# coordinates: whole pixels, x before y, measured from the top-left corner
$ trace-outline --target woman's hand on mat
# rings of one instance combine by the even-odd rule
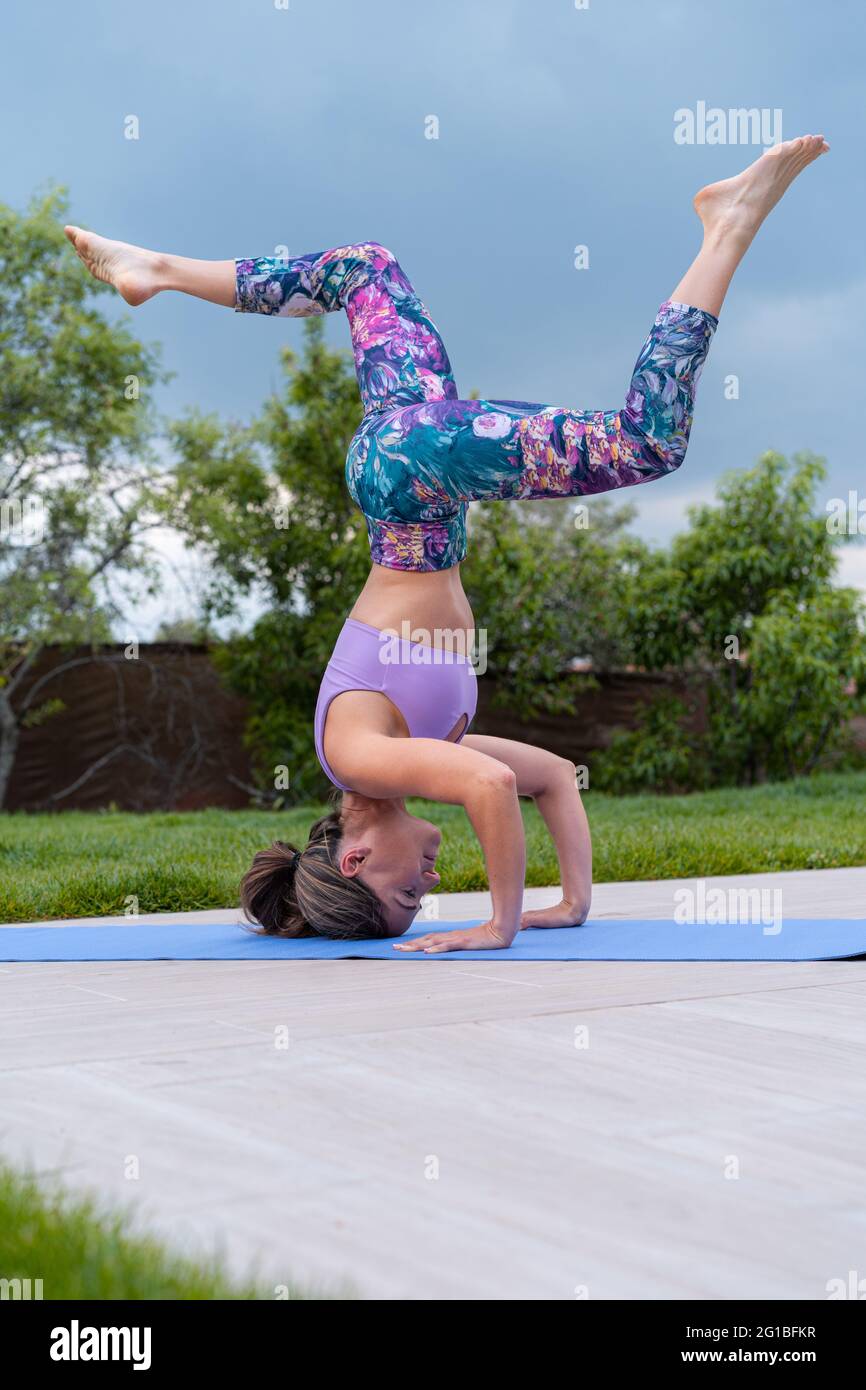
[[[516,933],[507,931],[489,921],[478,926],[462,930],[427,934],[409,941],[395,944],[394,949],[407,952],[421,952],[429,954],[460,950],[503,949],[510,946]]]
[[[530,928],[554,928],[580,925],[585,921],[589,911],[589,905],[581,902],[574,902],[564,899],[558,903],[547,908],[527,911],[522,914],[521,929]]]

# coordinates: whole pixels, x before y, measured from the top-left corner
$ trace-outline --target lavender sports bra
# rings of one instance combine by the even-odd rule
[[[324,756],[323,739],[329,705],[336,695],[353,689],[384,693],[404,717],[410,736],[445,740],[463,716],[466,720],[457,742],[464,737],[477,707],[477,678],[469,657],[386,633],[349,617],[345,622],[321,682],[315,714],[314,731],[316,755],[329,780],[343,791],[353,790],[334,776]]]

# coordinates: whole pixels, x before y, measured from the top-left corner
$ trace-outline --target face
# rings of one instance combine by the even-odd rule
[[[442,833],[430,822],[409,814],[402,806],[395,806],[384,812],[380,812],[358,832],[344,836],[341,869],[344,874],[355,874],[379,897],[390,935],[399,936],[409,929],[420,907],[421,898],[439,884],[441,876],[434,870]]]

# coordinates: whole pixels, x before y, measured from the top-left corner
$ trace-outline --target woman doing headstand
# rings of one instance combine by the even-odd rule
[[[800,171],[828,149],[823,137],[810,135],[774,146],[738,176],[704,187],[694,201],[705,232],[700,253],[658,313],[639,355],[624,402],[619,409],[590,412],[515,400],[460,400],[444,345],[426,308],[391,251],[376,242],[356,243],[297,257],[201,261],[143,250],[69,225],[67,235],[87,268],[135,306],[168,288],[242,311],[290,317],[347,310],[364,417],[348,448],[347,485],[366,520],[373,564],[367,581],[349,614],[323,678],[315,717],[314,744],[323,769],[342,794],[339,808],[317,822],[303,851],[279,843],[257,854],[241,888],[247,914],[270,934],[357,938],[403,934],[439,878],[434,868],[441,834],[434,825],[406,812],[404,798],[416,796],[464,806],[484,852],[492,900],[491,919],[476,928],[424,935],[396,949],[437,951],[507,947],[521,927],[577,925],[587,917],[591,896],[591,841],[571,763],[534,747],[468,732],[476,704],[475,674],[465,637],[474,627],[458,569],[466,551],[466,512],[470,501],[575,497],[648,482],[676,470],[685,459],[698,381],[730,280],[762,221]],[[546,910],[522,912],[525,854],[519,795],[533,797],[554,841],[561,871],[562,901]],[[437,634],[428,645],[401,634],[420,631]]]

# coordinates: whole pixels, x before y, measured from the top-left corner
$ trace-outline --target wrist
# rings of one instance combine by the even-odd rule
[[[520,921],[515,922],[510,920],[505,922],[492,917],[486,924],[489,933],[506,947],[511,945],[520,928]]]

